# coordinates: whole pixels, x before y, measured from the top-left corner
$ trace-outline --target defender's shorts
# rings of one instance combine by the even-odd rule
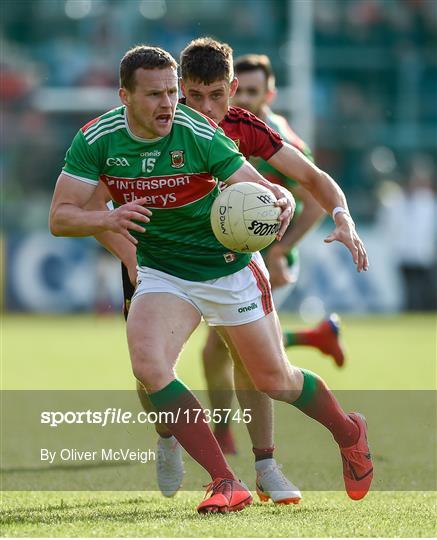
[[[254,253],[248,266],[233,274],[220,278],[201,282],[185,280],[148,267],[138,267],[137,286],[131,302],[143,294],[152,293],[169,293],[185,300],[195,307],[210,326],[232,326],[249,323],[259,319],[270,313],[273,309],[273,303],[268,272],[260,253]]]

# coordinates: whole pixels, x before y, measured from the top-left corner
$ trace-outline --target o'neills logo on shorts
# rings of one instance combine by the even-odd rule
[[[241,307],[238,309],[238,313],[242,313],[246,312],[251,311],[258,308],[258,306],[254,301],[251,305],[247,306]]]

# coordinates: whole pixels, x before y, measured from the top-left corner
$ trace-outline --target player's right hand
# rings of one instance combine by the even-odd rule
[[[130,230],[143,233],[147,230],[141,225],[135,222],[149,223],[152,212],[143,205],[146,203],[146,197],[144,197],[125,204],[115,209],[108,212],[105,221],[105,229],[121,234],[136,246],[139,241],[130,234]]]
[[[278,206],[281,210],[281,213],[278,218],[280,222],[280,228],[276,237],[277,242],[281,240],[295,212],[296,204],[294,197],[289,190],[282,186],[270,182],[265,186],[273,192],[277,200],[274,206]]]

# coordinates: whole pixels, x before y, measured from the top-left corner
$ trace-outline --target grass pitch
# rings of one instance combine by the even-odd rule
[[[56,537],[111,536],[176,537],[263,537],[326,536],[349,537],[366,536],[381,537],[431,537],[436,535],[435,518],[435,492],[407,491],[373,491],[361,502],[350,501],[344,492],[307,491],[300,506],[279,507],[258,502],[241,513],[224,516],[198,516],[194,509],[203,496],[202,492],[180,492],[173,500],[165,499],[155,492],[23,492],[11,491],[2,493],[2,523],[1,532],[2,536]],[[54,389],[132,389],[133,384],[122,320],[117,317],[32,317],[8,316],[3,320],[2,369],[2,387],[9,390]],[[344,319],[344,339],[348,354],[348,363],[343,370],[336,369],[329,359],[309,349],[297,348],[288,350],[291,362],[316,371],[335,389],[435,390],[436,380],[436,336],[435,317],[418,316],[350,318]],[[205,330],[202,326],[192,337],[184,352],[178,368],[178,375],[193,388],[202,388],[204,384],[201,375],[200,356]],[[302,326],[294,317],[282,316],[283,326]],[[405,471],[393,471],[401,476]]]

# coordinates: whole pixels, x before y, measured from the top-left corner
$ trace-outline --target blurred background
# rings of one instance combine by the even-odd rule
[[[46,226],[52,192],[67,149],[76,131],[86,122],[118,104],[118,64],[126,49],[138,43],[160,45],[178,58],[180,50],[194,37],[209,35],[229,43],[236,54],[261,53],[269,55],[275,70],[279,92],[273,108],[287,117],[295,131],[313,147],[317,164],[331,174],[344,190],[360,232],[366,242],[372,265],[367,275],[357,275],[349,255],[342,246],[323,245],[322,238],[333,226],[329,218],[301,244],[301,277],[297,288],[284,304],[284,309],[299,311],[305,320],[315,319],[332,310],[363,313],[436,310],[436,228],[437,62],[437,1],[431,0],[183,0],[2,0],[1,5],[1,141],[3,305],[7,311],[60,313],[96,311],[104,313],[121,310],[120,268],[117,262],[91,239],[51,238]]]

